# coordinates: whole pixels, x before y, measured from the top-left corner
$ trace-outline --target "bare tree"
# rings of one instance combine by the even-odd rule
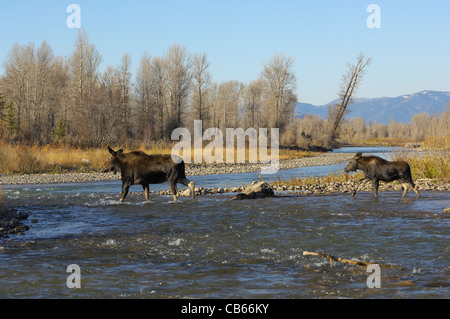
[[[71,113],[73,116],[71,124],[75,134],[87,143],[99,145],[101,142],[101,135],[98,130],[98,125],[99,117],[97,105],[99,96],[98,93],[99,73],[98,69],[102,59],[100,55],[93,44],[89,42],[88,37],[84,29],[80,29],[75,45],[75,48],[69,62],[69,69],[71,80],[70,89],[72,101],[71,106],[72,108]]]
[[[347,71],[344,75],[341,84],[341,88],[339,94],[340,102],[329,107],[328,115],[329,125],[329,129],[328,136],[325,142],[325,147],[331,148],[335,142],[339,126],[347,110],[347,106],[352,103],[352,98],[356,91],[365,72],[366,67],[371,63],[371,59],[365,57],[363,53],[359,53],[356,64],[348,64]]]
[[[109,143],[124,143],[123,139],[120,138],[124,136],[123,117],[123,112],[121,102],[121,97],[122,93],[120,85],[120,76],[115,67],[109,65],[103,73],[101,77],[101,98],[98,103],[98,118],[97,125],[98,139],[101,141],[100,144]]]
[[[292,70],[294,61],[293,58],[278,54],[276,54],[266,63],[261,75],[265,85],[265,103],[267,103],[267,114],[274,115],[267,119],[268,123],[271,127],[279,127],[282,131],[288,123],[293,120],[293,110],[297,99],[294,92],[296,87],[296,78]]]
[[[241,97],[244,86],[241,82],[232,80],[220,84],[217,90],[217,94],[216,107],[217,113],[218,127],[224,132],[226,128],[239,127],[239,109]]]
[[[253,81],[248,85],[246,87],[244,91],[244,125],[246,128],[250,127],[259,128],[260,124],[260,113],[262,100],[262,96],[264,87],[264,83],[262,79],[258,79],[260,80]]]
[[[149,126],[154,126],[148,123],[149,119],[150,108],[152,95],[151,96],[152,88],[151,65],[151,58],[149,54],[145,52],[142,57],[140,63],[139,69],[137,71],[134,87],[135,105],[135,114],[136,118],[134,122],[136,124],[135,131],[135,135],[139,138],[144,138],[144,134],[146,123]]]
[[[58,100],[57,96],[61,87],[57,75],[60,70],[59,64],[55,64],[55,59],[52,48],[44,41],[36,50],[33,43],[23,46],[16,44],[11,50],[4,64],[6,70],[5,85],[5,91],[12,99],[15,106],[15,113],[17,116],[17,125],[23,139],[29,142],[47,142],[51,138],[54,121],[55,101]]]
[[[208,118],[208,112],[206,100],[207,90],[211,80],[211,76],[208,70],[210,64],[207,59],[206,54],[196,54],[193,59],[192,74],[192,89],[192,100],[191,104],[192,112],[192,118],[198,120],[206,121]]]
[[[165,69],[165,59],[158,57],[153,57],[151,65],[153,82],[154,86],[155,93],[155,113],[157,117],[156,121],[159,123],[159,135],[157,135],[157,139],[162,139],[168,136],[165,131],[168,114],[167,108],[166,95],[165,96],[167,81]]]
[[[202,127],[219,127],[220,115],[221,113],[219,109],[218,100],[218,92],[219,84],[216,82],[212,82],[209,87],[206,93],[207,93],[206,98],[207,96],[207,107],[209,111],[209,121]]]
[[[34,44],[31,43],[26,46],[15,44],[11,49],[4,64],[6,72],[5,85],[5,93],[12,98],[17,108],[17,117],[18,127],[24,136],[30,137],[31,133],[31,113],[30,111],[32,103],[33,79],[36,78],[32,75],[34,68]]]
[[[119,98],[122,116],[123,135],[126,139],[131,138],[130,112],[130,102],[131,80],[131,70],[130,72],[131,64],[131,56],[127,53],[125,53],[122,58],[120,64],[117,68],[118,77],[119,81],[119,86],[120,94]]]
[[[185,48],[177,44],[175,44],[169,48],[164,57],[165,63],[166,90],[169,115],[168,122],[166,128],[170,131],[177,127],[181,127],[184,113],[187,106],[187,100],[191,83],[191,74],[192,58]]]

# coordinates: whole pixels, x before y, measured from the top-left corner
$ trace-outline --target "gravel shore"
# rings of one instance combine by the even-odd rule
[[[306,195],[322,195],[336,193],[349,193],[349,196],[356,187],[358,183],[354,181],[342,182],[319,183],[300,186],[288,186],[276,185],[271,187],[275,192],[275,197],[281,194]],[[450,191],[450,183],[441,181],[434,181],[427,179],[417,179],[415,183],[419,191],[433,191],[446,192]],[[243,186],[237,187],[218,187],[212,188],[196,187],[195,190],[197,195],[208,195],[222,193],[237,193],[245,191]],[[403,191],[403,186],[399,183],[385,183],[381,182],[379,188],[379,192],[395,191],[399,192],[399,197]],[[375,193],[371,181],[360,185],[358,189],[358,193],[363,192],[368,192]],[[179,196],[189,197],[190,195],[189,188],[180,192]],[[171,195],[169,190],[164,191],[153,191],[151,192],[161,195]],[[410,189],[409,191],[409,196],[416,196]]]
[[[0,185],[37,184],[66,183],[75,183],[92,181],[113,180],[119,180],[121,175],[110,173],[62,173],[60,174],[35,174],[13,175],[0,175]],[[186,176],[193,176],[217,174],[243,173],[258,172],[261,170],[261,164],[230,164],[225,163],[221,164],[202,165],[198,164],[186,164]],[[297,168],[338,164],[348,161],[352,155],[345,153],[323,153],[315,156],[298,159],[290,159],[280,161],[280,170]],[[353,181],[349,181],[344,183],[333,182],[328,184],[320,183],[303,186],[273,186],[274,191],[290,191],[295,193],[307,195],[311,194],[315,195],[339,192],[344,193],[348,193],[352,191],[357,184]],[[450,191],[450,183],[444,182],[435,182],[424,179],[415,181],[419,190]],[[234,187],[224,188],[219,186],[215,188],[210,188],[196,187],[196,194],[203,195],[221,193],[231,193],[243,191],[243,187]],[[385,191],[402,191],[402,185],[397,183],[380,183],[380,192]],[[372,183],[366,183],[361,186],[360,191],[373,191]],[[155,192],[161,195],[170,194],[169,190]],[[188,190],[180,191],[180,196],[190,196],[187,192]]]
[[[106,173],[62,173],[60,174],[34,174],[0,175],[0,185],[35,184],[64,183],[74,183],[91,181],[112,180],[116,180],[120,179],[120,174]],[[266,167],[269,164],[251,164],[247,163],[237,164],[232,164],[222,163],[220,164],[201,165],[199,164],[186,164],[186,172],[187,176],[192,176],[218,174],[241,173],[259,172],[262,166]],[[297,159],[280,160],[280,169],[290,169],[302,167],[320,166],[338,164],[347,161],[352,155],[344,153],[324,153],[316,156]]]

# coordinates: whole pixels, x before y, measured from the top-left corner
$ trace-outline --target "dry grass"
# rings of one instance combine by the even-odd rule
[[[414,139],[410,138],[394,138],[390,137],[392,138],[374,138],[376,139],[358,141],[357,145],[380,146],[404,145],[406,144],[415,142]]]
[[[108,157],[108,154],[105,149],[85,149],[70,147],[49,145],[41,146],[14,145],[2,143],[0,145],[0,172],[8,174],[43,173],[55,173],[63,171],[94,171],[100,169]]]
[[[31,146],[18,144],[8,144],[0,141],[0,173],[9,174],[43,173],[80,172],[99,172],[110,156],[106,148],[79,148],[70,146],[60,145]],[[160,142],[149,145],[142,145],[136,148],[123,148],[126,152],[134,150],[139,150],[149,154],[171,154],[173,144]],[[280,150],[280,159],[297,158],[308,156],[313,156],[315,152],[305,152],[289,150]],[[245,149],[245,162],[249,162],[249,148]],[[234,154],[234,162],[238,161],[238,153],[235,147]],[[192,162],[194,162],[194,148],[191,148],[191,154]],[[223,148],[223,159],[226,160],[226,150]],[[110,146],[115,150],[119,149],[119,146]],[[259,160],[259,148],[257,159]],[[270,156],[270,148],[268,152]]]
[[[408,150],[406,151],[397,149],[393,149],[394,160],[404,160],[410,164],[412,173],[413,180],[422,178],[446,181],[450,181],[450,136],[444,137],[427,137],[424,142],[424,152],[416,150]]]
[[[356,181],[361,179],[365,175],[361,172],[354,174],[341,173],[339,174],[331,173],[327,176],[321,177],[312,177],[314,176],[306,177],[293,177],[289,180],[283,180],[279,179],[278,181],[272,182],[272,185],[289,187],[290,186],[298,186],[319,185],[333,183],[342,183],[350,181]]]

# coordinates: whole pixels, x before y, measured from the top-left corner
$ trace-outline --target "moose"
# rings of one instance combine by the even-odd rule
[[[124,200],[127,195],[131,185],[141,184],[143,188],[146,201],[149,201],[149,184],[159,184],[167,181],[169,185],[174,201],[177,201],[178,197],[177,183],[181,183],[190,188],[193,201],[195,198],[195,191],[194,189],[195,183],[187,179],[185,173],[185,162],[179,157],[175,157],[176,163],[170,154],[157,154],[149,155],[141,151],[136,151],[124,153],[122,148],[115,152],[109,145],[108,150],[112,157],[106,163],[103,172],[107,172],[111,171],[115,174],[121,171],[122,187],[120,202]]]
[[[409,186],[411,186],[413,191],[420,197],[421,196],[412,179],[410,165],[404,161],[388,161],[377,156],[362,156],[362,152],[358,152],[350,161],[344,169],[345,172],[355,171],[358,169],[363,171],[365,176],[361,179],[352,193],[352,197],[356,195],[357,190],[362,182],[366,180],[370,180],[373,182],[375,193],[375,198],[378,198],[378,193],[379,181],[390,182],[397,180],[401,180],[404,190],[402,197],[404,197],[408,190]]]

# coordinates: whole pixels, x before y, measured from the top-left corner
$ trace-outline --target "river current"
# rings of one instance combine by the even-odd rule
[[[234,194],[199,195],[194,203],[186,196],[173,203],[172,196],[151,195],[150,202],[145,202],[140,186],[136,186],[124,203],[119,204],[120,181],[64,184],[8,186],[3,188],[4,197],[19,210],[30,214],[25,223],[31,228],[22,236],[14,236],[11,241],[0,239],[0,297],[7,298],[286,298],[450,298],[450,215],[441,213],[450,203],[450,194],[445,192],[424,191],[419,199],[411,191],[402,200],[400,192],[382,192],[376,200],[371,192],[360,192],[353,198],[348,194],[335,194],[315,196],[277,192],[278,197],[243,201],[230,200]],[[303,255],[304,251],[320,252],[344,258],[397,266],[403,269],[381,268],[379,275],[380,288],[370,288],[367,283],[370,274],[365,267],[333,263],[320,257]],[[256,180],[252,174],[192,176],[198,186],[236,186]],[[78,265],[80,288],[69,288],[67,281],[71,274],[67,266]],[[305,168],[304,175],[309,176],[343,169],[340,165],[328,167]],[[164,184],[151,190],[168,189]],[[298,176],[301,172],[279,172]]]

